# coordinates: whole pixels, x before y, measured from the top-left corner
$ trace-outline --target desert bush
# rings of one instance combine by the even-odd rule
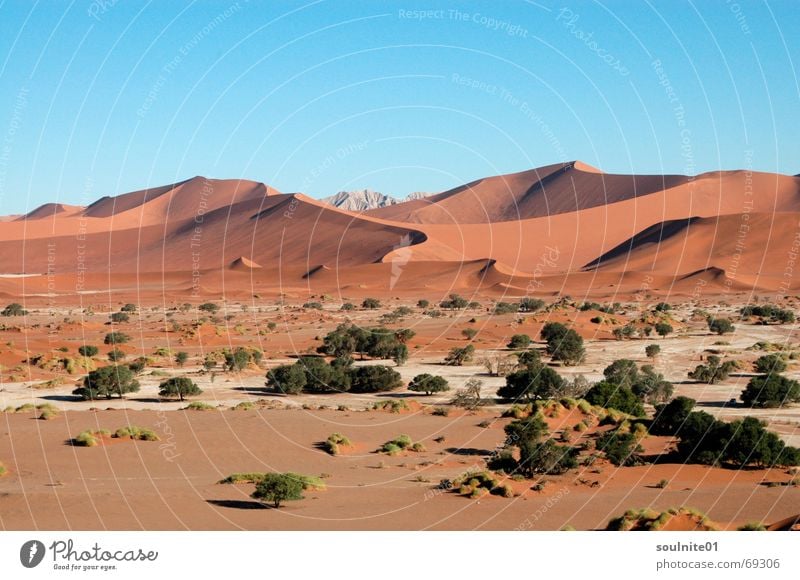
[[[640,400],[629,387],[619,386],[606,380],[594,384],[584,396],[585,399],[588,404],[603,407],[607,409],[615,409],[627,414],[639,417],[644,416],[644,409]]]
[[[624,432],[618,429],[612,431],[608,431],[598,438],[596,448],[604,453],[607,459],[617,466],[627,466],[641,464],[641,459],[640,454],[643,450],[636,435],[630,432]]]
[[[28,311],[23,308],[21,304],[17,303],[11,303],[6,306],[1,312],[0,310],[0,316],[10,317],[13,316],[23,316],[28,314]]]
[[[199,401],[195,401],[188,404],[183,410],[198,411],[207,411],[214,410],[215,407],[207,403]]]
[[[432,411],[431,412],[432,415],[437,416],[441,416],[445,417],[449,416],[450,411],[447,407],[443,407],[439,406],[440,407],[434,407]]]
[[[413,449],[414,443],[408,435],[403,434],[392,440],[388,441],[382,445],[379,451],[391,455],[395,455],[404,450],[409,450],[416,451]]]
[[[761,305],[750,305],[743,307],[740,311],[741,317],[746,318],[753,316],[760,317],[763,323],[776,323],[781,324],[795,322],[795,316],[793,311],[781,308],[771,304],[765,304]]]
[[[110,315],[110,321],[113,323],[127,323],[130,319],[129,315],[125,312],[115,312]]]
[[[655,332],[663,338],[670,334],[674,331],[673,327],[669,323],[663,322],[659,322],[654,325]]]
[[[408,389],[415,392],[423,392],[429,395],[436,393],[448,391],[450,388],[447,380],[440,376],[435,376],[427,373],[423,373],[415,376],[409,384]]]
[[[555,322],[548,322],[544,326],[541,332],[541,337],[547,342],[546,351],[554,361],[559,361],[568,366],[570,366],[580,363],[585,358],[585,351],[582,337],[573,330],[566,327],[563,324]]]
[[[507,348],[517,350],[528,348],[531,343],[531,339],[529,335],[525,334],[514,334],[511,338],[508,344],[507,343]]]
[[[91,371],[85,379],[82,386],[74,390],[73,394],[79,396],[85,400],[93,400],[104,397],[110,399],[114,394],[123,399],[124,394],[138,392],[140,387],[131,370],[126,366],[111,365],[97,370]]]
[[[710,331],[719,335],[735,332],[735,328],[733,324],[729,319],[723,318],[709,318],[707,323]]]
[[[184,401],[185,397],[200,395],[203,391],[192,380],[187,377],[172,377],[160,383],[159,388],[159,396],[167,398],[178,397],[180,401]]]
[[[478,333],[477,329],[471,328],[464,328],[466,329],[462,329],[461,334],[468,340],[472,340]]]
[[[761,522],[748,522],[737,528],[737,531],[766,531],[767,529],[765,525]]]
[[[239,372],[245,369],[252,360],[252,352],[243,347],[237,347],[233,352],[227,350],[224,352],[225,364],[226,369],[230,372]]]
[[[381,307],[381,301],[375,298],[365,298],[362,302],[361,307],[365,309],[377,309]]]
[[[218,312],[220,308],[217,304],[209,302],[199,304],[198,310],[212,314]]]
[[[553,398],[563,389],[564,379],[555,371],[549,367],[542,367],[536,370],[525,369],[511,374],[506,377],[506,385],[498,389],[497,393],[499,397],[508,400],[521,400],[532,401]]]
[[[711,384],[715,384],[723,381],[727,379],[732,371],[735,370],[737,365],[735,361],[728,361],[722,362],[718,356],[714,355],[709,355],[705,364],[698,365],[694,370],[688,373],[688,377],[696,381]]]
[[[463,347],[453,347],[444,360],[444,364],[452,366],[461,366],[471,361],[475,350],[473,345],[469,344]]]
[[[660,346],[656,344],[650,344],[652,345],[647,345],[645,349],[645,353],[647,357],[653,359],[657,357],[661,350]]]
[[[462,389],[458,389],[450,403],[453,406],[464,408],[469,410],[473,410],[485,403],[481,397],[481,389],[483,382],[479,379],[473,377],[467,380]]]
[[[308,309],[321,310],[323,309],[323,305],[319,302],[307,302],[302,305],[303,308]]]
[[[290,365],[282,365],[269,370],[266,375],[267,380],[266,385],[272,391],[291,395],[298,394],[302,392],[307,383],[306,374],[305,370],[302,365],[296,364]]]
[[[744,404],[751,407],[774,408],[782,407],[792,403],[800,402],[800,385],[797,381],[778,374],[771,374],[752,378],[740,396]]]
[[[117,438],[129,438],[134,440],[149,441],[158,441],[160,439],[156,433],[149,429],[141,428],[137,426],[129,425],[115,431],[112,437]]]
[[[494,305],[494,314],[500,315],[519,312],[520,305],[516,303],[499,302]]]
[[[529,297],[524,297],[520,302],[519,306],[519,310],[523,312],[536,312],[543,309],[547,304],[542,300]]]
[[[368,365],[370,366],[353,367],[348,371],[350,387],[350,391],[356,393],[369,393],[390,391],[398,388],[404,384],[399,373],[393,369],[382,365]]]
[[[695,405],[696,401],[688,397],[680,396],[667,403],[656,406],[655,414],[650,426],[650,433],[657,435],[673,435],[677,434],[679,430],[688,417]]]
[[[444,301],[440,302],[439,307],[443,309],[448,309],[452,310],[457,309],[465,309],[469,304],[468,300],[457,294],[452,294]]]
[[[345,436],[340,433],[332,433],[321,445],[322,449],[332,455],[338,455],[341,446],[350,447],[352,442]]]
[[[104,339],[104,344],[109,345],[125,344],[131,340],[130,336],[124,333],[115,331],[107,334]]]
[[[775,353],[771,353],[762,356],[755,360],[754,367],[757,372],[763,374],[778,374],[783,372],[787,369],[788,365],[785,359],[781,354]]]
[[[98,347],[90,345],[83,345],[78,348],[78,352],[81,356],[88,357],[92,357],[96,356],[99,352]]]
[[[279,508],[286,501],[291,501],[303,499],[303,485],[301,481],[294,477],[288,474],[279,474],[271,473],[265,475],[256,485],[256,490],[253,492],[252,497],[272,504],[274,508]]]
[[[388,411],[392,413],[398,413],[404,410],[409,410],[409,406],[405,401],[401,400],[388,400],[384,401],[380,401],[373,404],[372,409],[375,410],[381,410]]]

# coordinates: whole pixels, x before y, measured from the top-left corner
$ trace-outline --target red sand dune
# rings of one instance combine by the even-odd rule
[[[300,194],[282,194],[264,184],[245,180],[215,180],[197,177],[179,183],[101,199],[85,208],[49,203],[21,217],[0,218],[0,291],[13,295],[51,290],[64,293],[77,284],[83,289],[157,288],[159,284],[211,294],[244,283],[242,290],[292,289],[327,292],[345,287],[370,291],[475,288],[513,295],[536,293],[624,293],[647,289],[690,293],[699,283],[709,290],[789,290],[799,287],[790,258],[800,246],[800,178],[744,171],[713,172],[694,177],[609,175],[578,161],[502,176],[489,177],[434,196],[358,214],[336,209]],[[48,275],[48,280],[9,277],[17,274]]]

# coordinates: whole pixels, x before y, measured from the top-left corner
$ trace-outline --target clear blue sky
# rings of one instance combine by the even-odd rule
[[[249,1],[145,2],[136,0],[54,1],[0,0],[0,214],[17,213],[49,201],[85,204],[101,196],[174,182],[196,175],[261,180],[285,192],[302,191],[318,198],[340,190],[368,187],[400,196],[412,191],[440,191],[486,175],[517,171],[576,158],[613,173],[690,173],[743,167],[792,174],[800,172],[800,22],[796,0],[761,2],[694,1],[506,2]],[[416,10],[437,10],[422,19]]]

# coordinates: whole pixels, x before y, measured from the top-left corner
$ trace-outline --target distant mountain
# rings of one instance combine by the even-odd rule
[[[349,211],[360,212],[385,207],[399,203],[397,199],[389,195],[367,189],[362,190],[350,191],[341,191],[332,196],[320,200],[337,208]]]
[[[401,200],[390,195],[384,194],[368,189],[363,190],[349,191],[341,191],[334,195],[320,200],[339,209],[356,212],[362,212],[394,205],[408,201],[422,199],[433,194],[422,192],[414,192],[409,194],[406,198]]]

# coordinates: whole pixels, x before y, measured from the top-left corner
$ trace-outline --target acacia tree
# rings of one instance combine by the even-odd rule
[[[710,318],[708,321],[708,327],[710,331],[720,335],[733,332],[735,328],[733,324],[729,319],[725,318]]]
[[[252,497],[271,504],[276,508],[280,508],[281,504],[286,501],[297,500],[304,499],[302,494],[304,487],[303,483],[296,477],[290,474],[266,474],[256,485],[256,489]]]
[[[772,374],[753,378],[741,394],[741,399],[745,405],[754,407],[777,408],[792,403],[800,402],[800,383],[778,374]]]
[[[85,400],[93,400],[104,397],[110,400],[114,394],[122,398],[127,393],[139,392],[140,384],[134,379],[134,374],[128,366],[116,365],[111,365],[90,372],[84,380],[83,386],[74,390],[73,394],[80,396]]]
[[[541,332],[541,336],[547,343],[546,350],[553,360],[562,362],[565,366],[571,366],[582,362],[585,357],[585,351],[582,337],[572,329],[569,329],[559,323],[548,323],[543,328]]]
[[[200,395],[203,391],[190,379],[186,377],[172,377],[162,382],[159,386],[159,396],[168,398],[177,396],[182,402],[188,396]]]
[[[423,373],[414,377],[408,386],[409,390],[416,392],[425,392],[427,396],[435,393],[448,391],[450,387],[447,380],[440,376],[435,376],[427,373]]]
[[[189,357],[188,353],[183,351],[178,351],[175,356],[175,361],[177,365],[181,368],[183,368]]]
[[[301,393],[307,383],[306,374],[304,368],[298,364],[282,365],[269,370],[266,375],[267,379],[266,385],[271,391],[292,395]]]
[[[555,397],[563,390],[565,381],[558,373],[549,367],[544,366],[538,369],[524,369],[511,374],[506,377],[506,385],[498,389],[497,393],[500,398],[516,400],[524,399],[528,401],[542,400]]]

